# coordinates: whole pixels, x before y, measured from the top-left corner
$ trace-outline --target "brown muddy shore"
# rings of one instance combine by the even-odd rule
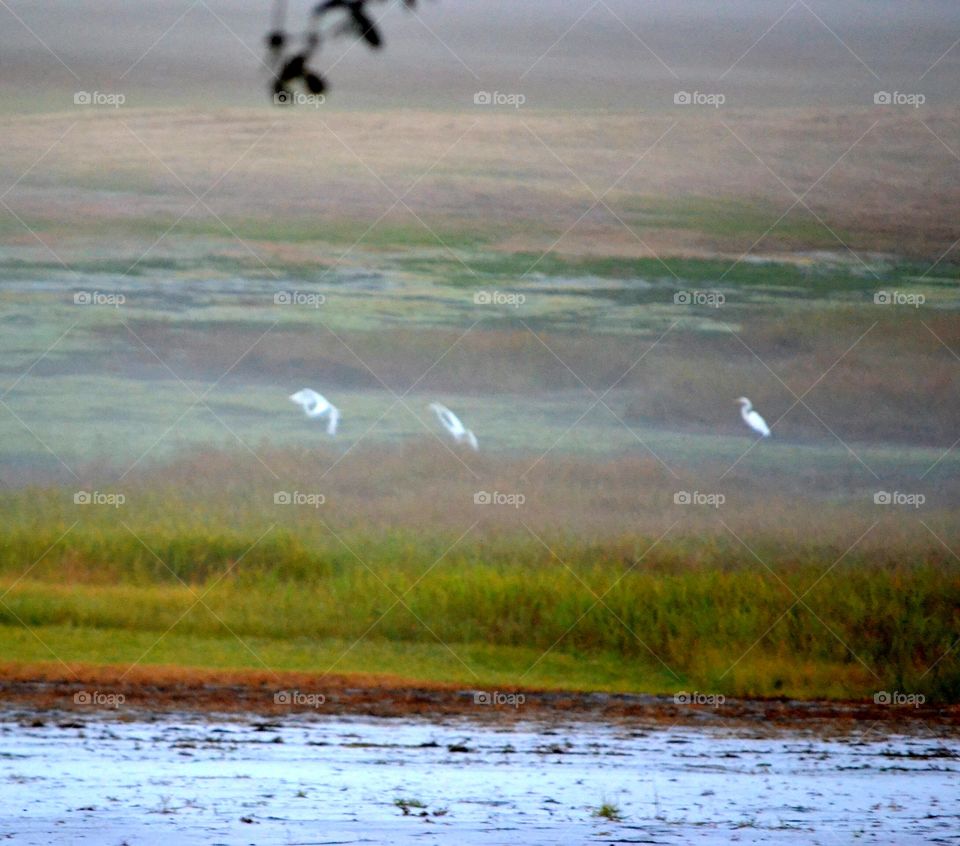
[[[339,676],[292,672],[203,670],[194,668],[69,665],[0,664],[0,702],[4,706],[56,711],[122,708],[123,712],[196,712],[276,715],[312,712],[325,714],[385,717],[463,716],[477,719],[598,720],[629,719],[652,723],[781,729],[853,730],[869,724],[881,730],[909,731],[912,726],[960,727],[960,706],[937,704],[890,705],[867,701],[802,701],[790,699],[712,699],[692,691],[679,703],[673,695],[658,695],[525,689],[482,690],[453,685],[408,680],[395,676]]]

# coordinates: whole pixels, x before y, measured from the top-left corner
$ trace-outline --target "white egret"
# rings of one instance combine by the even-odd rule
[[[324,416],[328,417],[327,432],[331,436],[335,435],[340,418],[340,411],[322,395],[309,388],[304,388],[288,397],[291,401],[301,406],[308,417],[313,418],[320,418]]]
[[[457,443],[468,443],[476,452],[479,448],[477,438],[471,430],[467,429],[456,415],[442,404],[435,402],[428,407],[433,410],[441,424],[447,430]]]
[[[762,416],[754,409],[750,400],[745,397],[740,397],[735,401],[741,405],[741,415],[745,423],[753,430],[763,437],[769,437],[771,434],[771,430]]]

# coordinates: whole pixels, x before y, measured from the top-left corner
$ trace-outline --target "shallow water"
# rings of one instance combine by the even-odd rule
[[[851,734],[822,739],[791,733],[573,722],[560,725],[523,722],[496,724],[456,720],[297,717],[269,723],[252,718],[182,715],[47,715],[7,711],[0,726],[0,838],[15,844],[79,843],[180,844],[462,843],[466,844],[645,843],[960,843],[960,738],[926,732],[910,735]],[[592,815],[604,801],[617,807],[624,821],[614,823]],[[404,815],[396,800],[422,802]]]

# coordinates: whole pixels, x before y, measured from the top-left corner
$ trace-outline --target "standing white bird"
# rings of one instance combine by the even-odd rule
[[[468,443],[477,452],[479,448],[477,438],[471,430],[467,429],[456,415],[442,404],[435,402],[430,404],[430,409],[433,410],[441,424],[447,430],[457,443]]]
[[[304,388],[288,397],[291,401],[301,406],[308,417],[313,418],[328,417],[327,433],[331,436],[335,435],[340,418],[340,411],[322,395],[309,388]]]
[[[751,401],[745,397],[740,397],[735,401],[741,405],[741,416],[745,423],[752,429],[763,437],[770,437],[771,431],[765,420],[758,412],[754,410]]]

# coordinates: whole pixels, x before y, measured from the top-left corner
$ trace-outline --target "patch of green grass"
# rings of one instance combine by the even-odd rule
[[[372,226],[368,219],[352,220],[348,218],[314,219],[307,216],[300,215],[288,217],[243,218],[223,217],[223,223],[215,219],[190,219],[179,222],[174,231],[180,235],[210,237],[230,236],[230,230],[245,241],[295,244],[320,243],[351,246],[361,240],[365,252],[396,248],[416,248],[441,249],[445,245],[457,249],[475,248],[488,240],[462,227],[437,224],[429,229],[415,222],[401,224],[384,220]],[[146,223],[141,223],[138,228],[143,231]],[[168,222],[159,232],[170,226]]]
[[[623,817],[620,810],[617,805],[605,802],[592,812],[593,816],[604,819],[611,822],[623,822]]]
[[[372,635],[363,639],[311,638],[288,639],[257,637],[243,632],[231,633],[221,624],[216,635],[198,635],[178,626],[166,634],[160,628],[138,630],[71,625],[49,626],[31,624],[29,630],[16,621],[11,625],[0,624],[0,647],[5,661],[28,663],[59,661],[106,665],[173,666],[226,670],[271,670],[340,674],[364,674],[394,676],[427,682],[460,684],[469,688],[500,689],[522,684],[534,688],[565,690],[618,692],[637,690],[671,692],[679,688],[668,674],[646,664],[628,666],[613,654],[601,660],[593,656],[580,656],[558,651],[543,656],[543,650],[472,643],[396,642]]]
[[[171,258],[156,258],[146,257],[139,260],[135,258],[128,260],[117,258],[88,259],[68,262],[69,270],[77,274],[99,274],[122,275],[133,277],[139,277],[154,271],[175,271],[186,264]],[[65,271],[64,265],[54,261],[27,261],[22,259],[8,258],[0,262],[0,274],[7,272],[28,271],[38,273],[53,271],[57,273]],[[78,288],[82,284],[77,280]]]
[[[422,811],[425,817],[427,805],[419,800],[415,799],[401,798],[394,799],[394,805],[401,810],[404,816],[408,816],[415,811]]]
[[[856,291],[871,291],[886,283],[898,281],[917,271],[915,266],[877,266],[868,270],[860,265],[834,265],[765,261],[735,261],[724,259],[662,258],[639,258],[572,256],[556,253],[545,256],[533,253],[485,253],[466,258],[466,265],[476,273],[460,272],[455,274],[452,283],[471,287],[489,284],[489,278],[509,280],[526,279],[593,277],[611,279],[659,281],[676,286],[692,284],[725,288],[748,287],[797,290],[808,296],[821,296]],[[411,267],[418,268],[418,259],[411,259]]]
[[[545,545],[527,533],[457,538],[458,533],[353,530],[307,539],[279,529],[263,535],[203,533],[190,522],[217,525],[208,515],[174,514],[166,497],[170,532],[108,521],[97,531],[78,525],[61,540],[30,527],[0,536],[0,566],[7,590],[0,613],[4,654],[16,660],[42,660],[45,647],[19,627],[52,632],[49,646],[61,659],[116,663],[132,662],[164,632],[172,631],[147,658],[152,662],[224,667],[266,664],[274,668],[402,673],[410,677],[473,683],[665,692],[693,689],[736,695],[784,695],[802,697],[868,697],[878,690],[904,690],[954,702],[960,695],[960,663],[953,653],[960,596],[958,568],[941,547],[891,549],[887,555],[809,543],[790,546],[750,537],[750,549],[729,537],[682,536],[661,541],[639,535],[592,542],[548,534]]]
[[[728,198],[686,197],[667,200],[659,197],[642,197],[628,200],[624,203],[624,219],[637,229],[658,228],[690,230],[717,237],[757,240],[766,233],[770,240],[805,249],[825,248],[836,249],[840,244],[838,238],[846,242],[853,240],[851,233],[840,230],[835,224],[832,228],[836,236],[805,209],[796,209],[779,220],[784,210],[765,203],[742,201]]]

